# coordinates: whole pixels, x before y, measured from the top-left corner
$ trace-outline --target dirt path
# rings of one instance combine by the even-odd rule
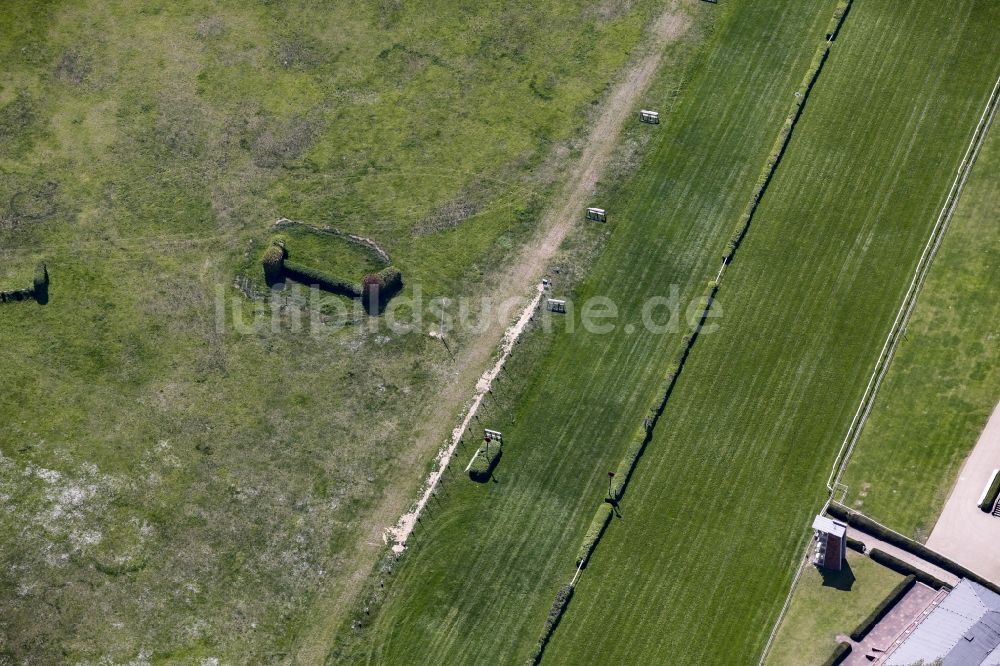
[[[431,471],[424,483],[424,491],[413,510],[401,516],[394,527],[387,528],[383,534],[383,540],[397,554],[401,553],[405,550],[407,541],[438,486],[467,429],[471,428],[471,421],[475,418],[484,399],[502,370],[515,345],[536,311],[545,293],[544,287],[539,283],[534,297],[522,310],[517,320],[505,333],[501,342],[501,352],[499,357],[491,368],[483,373],[476,385],[474,396],[459,425],[453,429],[448,445],[439,451],[436,467]],[[476,454],[475,453],[464,471],[468,471]]]
[[[994,582],[1000,581],[1000,559],[996,555],[996,544],[1000,542],[1000,518],[979,510],[977,502],[994,469],[1000,468],[1000,404],[997,404],[976,445],[965,462],[953,489],[926,545]]]
[[[632,115],[641,95],[649,86],[659,66],[663,48],[683,35],[689,27],[689,17],[677,7],[696,0],[675,0],[653,24],[646,40],[638,49],[643,55],[631,63],[603,102],[601,115],[595,120],[579,159],[565,174],[565,184],[542,219],[535,237],[525,244],[519,257],[496,282],[497,287],[487,296],[495,303],[521,302],[523,306],[508,310],[519,313],[534,295],[530,291],[539,281],[567,235],[580,220],[581,214],[612,155],[623,125]],[[353,551],[344,555],[344,561],[350,563],[350,570],[338,574],[318,596],[309,612],[313,621],[307,625],[289,661],[296,664],[322,664],[337,631],[350,611],[383,545],[383,535],[391,529],[395,538],[402,534],[398,529],[408,521],[400,518],[414,502],[413,491],[395,492],[389,487],[378,506],[368,516],[366,533],[360,535]],[[455,374],[429,407],[422,430],[416,433],[413,442],[396,463],[397,469],[421,469],[442,443],[464,405],[469,401],[500,341],[513,322],[491,318],[489,325],[463,348],[455,360]]]

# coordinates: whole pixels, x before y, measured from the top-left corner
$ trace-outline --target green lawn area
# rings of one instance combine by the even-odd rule
[[[290,227],[279,231],[271,236],[271,240],[279,240],[285,243],[289,259],[309,267],[321,270],[345,279],[359,281],[364,274],[376,272],[386,265],[378,256],[364,247],[339,237],[319,233],[303,227]]]
[[[824,573],[818,568],[809,564],[801,576],[766,662],[767,666],[799,666],[803,664],[822,664],[838,644],[837,635],[847,635],[878,606],[901,580],[902,576],[849,549],[847,556],[850,571]]]
[[[296,317],[310,319],[292,295],[275,309],[243,299],[232,285],[252,240],[267,241],[276,218],[287,217],[371,237],[387,249],[412,289],[419,284],[426,296],[477,296],[532,232],[603,95],[666,2],[638,0],[626,10],[606,0],[489,0],[220,2],[205,0],[12,0],[0,12],[0,288],[26,287],[37,261],[49,263],[50,302],[0,305],[0,498],[0,662],[195,662],[212,657],[234,664],[277,661],[294,646],[316,590],[344,575],[355,544],[368,537],[368,514],[388,493],[415,497],[423,469],[400,465],[418,428],[445,434],[452,423],[425,424],[426,408],[454,378],[453,363],[441,344],[427,337],[354,327],[295,330]],[[339,246],[300,238],[291,251],[318,263],[365,260]],[[228,324],[230,306],[261,311],[262,329],[243,333]]]
[[[1000,398],[1000,299],[996,293],[1000,280],[1000,169],[1000,134],[995,125],[989,133],[907,326],[907,332],[893,360],[843,478],[849,489],[848,504],[882,522],[923,542],[928,537],[951,490],[963,462],[978,439],[981,429]]]
[[[971,1],[949,3],[860,0],[851,10],[745,240],[717,295],[725,311],[717,331],[698,340],[622,502],[622,519],[613,521],[577,585],[575,595],[546,652],[544,661],[554,664],[605,663],[626,658],[635,663],[658,663],[667,655],[683,655],[683,663],[712,664],[753,663],[762,650],[809,537],[809,521],[826,497],[824,482],[997,72],[988,67],[1000,54],[994,27],[1000,23],[1000,4]]]
[[[610,239],[586,280],[569,294],[558,277],[552,289],[579,304],[596,295],[611,297],[619,312],[613,331],[601,335],[578,326],[571,334],[558,325],[550,335],[534,328],[503,379],[501,401],[481,424],[504,432],[504,454],[495,472],[496,482],[473,484],[459,472],[474,448],[467,443],[439,502],[434,502],[399,564],[388,563],[372,580],[372,594],[342,633],[329,661],[343,663],[523,663],[532,652],[556,589],[572,577],[574,557],[596,503],[607,489],[607,470],[616,467],[625,438],[638,428],[688,327],[666,334],[651,334],[642,325],[642,306],[651,296],[669,296],[673,284],[683,308],[717,273],[726,243],[745,204],[834,7],[829,0],[782,0],[775,2],[691,3],[692,29],[709,37],[703,46],[687,41],[672,51],[651,103],[663,112],[660,126],[641,130],[655,133],[648,155],[629,184],[608,198]],[[530,345],[547,347],[535,355]]]

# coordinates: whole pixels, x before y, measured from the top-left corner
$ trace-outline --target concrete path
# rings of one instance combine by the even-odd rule
[[[915,555],[886,542],[876,537],[853,527],[849,527],[847,535],[864,543],[868,552],[876,548],[905,562],[937,578],[953,588],[959,581],[959,577],[942,569],[934,564],[930,563]]]
[[[963,466],[950,496],[927,542],[927,546],[994,582],[1000,581],[1000,557],[997,552],[997,546],[1000,542],[1000,518],[980,510],[976,504],[994,469],[1000,468],[1000,404],[997,404],[976,445]]]

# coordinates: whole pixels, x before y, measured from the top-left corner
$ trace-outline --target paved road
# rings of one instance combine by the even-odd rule
[[[981,511],[977,506],[977,502],[993,470],[1000,467],[1000,404],[998,404],[986,425],[977,444],[963,466],[954,488],[928,540],[926,545],[994,582],[1000,582],[1000,560],[995,549],[1000,542],[1000,518]]]

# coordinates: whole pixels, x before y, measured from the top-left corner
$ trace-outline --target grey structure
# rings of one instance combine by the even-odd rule
[[[912,632],[909,637],[879,663],[889,666],[910,666],[918,663],[948,666],[1000,666],[1000,595],[972,581],[963,578],[948,595]]]
[[[813,521],[814,538],[815,544],[813,561],[818,566],[837,571],[842,569],[846,556],[846,536],[847,524],[819,515]]]

